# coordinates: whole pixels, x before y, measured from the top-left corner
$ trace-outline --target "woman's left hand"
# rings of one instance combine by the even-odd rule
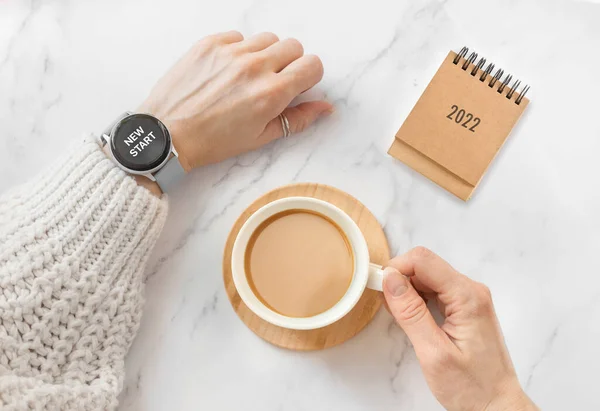
[[[306,102],[293,107],[287,107],[295,97],[317,84],[323,76],[323,65],[317,56],[304,54],[302,45],[295,39],[279,40],[274,33],[260,33],[245,40],[239,32],[232,31],[206,37],[193,46],[157,84],[139,110],[156,116],[169,128],[182,165],[188,171],[196,167],[217,162],[260,147],[283,135],[282,125],[278,116],[282,111],[289,122],[291,132],[295,133],[303,130],[321,116],[333,112],[333,107],[325,101]]]

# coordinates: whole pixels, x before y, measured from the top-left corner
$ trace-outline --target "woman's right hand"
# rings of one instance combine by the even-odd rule
[[[521,389],[503,337],[495,312],[490,292],[486,286],[472,280],[458,272],[440,257],[423,247],[418,247],[405,254],[392,259],[385,270],[384,293],[390,311],[412,343],[430,389],[442,405],[450,411],[509,411],[539,410]],[[445,318],[443,325],[438,326],[421,295],[428,299],[434,299]]]

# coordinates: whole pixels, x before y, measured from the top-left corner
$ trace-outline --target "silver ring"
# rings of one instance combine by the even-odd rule
[[[281,113],[278,117],[279,117],[282,127],[283,133],[283,138],[285,138],[291,135],[290,127],[289,122],[285,114]]]

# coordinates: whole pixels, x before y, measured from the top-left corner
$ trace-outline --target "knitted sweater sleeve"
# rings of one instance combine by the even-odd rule
[[[154,196],[111,162],[92,140],[80,145],[65,159],[33,181],[15,188],[0,198],[0,410],[38,409],[61,410],[103,410],[117,408],[117,394],[122,390],[124,374],[124,358],[138,329],[141,316],[144,266],[163,226],[167,212],[167,201]]]

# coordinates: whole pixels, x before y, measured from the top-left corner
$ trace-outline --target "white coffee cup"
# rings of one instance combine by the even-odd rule
[[[383,276],[382,267],[370,262],[368,247],[365,238],[356,223],[343,211],[337,207],[324,201],[308,197],[289,197],[274,201],[257,210],[244,224],[237,235],[232,252],[232,275],[235,286],[239,295],[248,308],[265,321],[278,326],[290,329],[305,330],[321,328],[333,323],[345,316],[358,302],[366,288],[382,291]],[[254,293],[248,282],[248,278],[245,271],[245,255],[250,238],[259,225],[271,216],[286,210],[307,210],[319,213],[327,217],[336,223],[346,236],[352,248],[354,259],[354,271],[351,283],[344,296],[332,307],[326,311],[310,317],[290,317],[277,313],[265,305]]]

